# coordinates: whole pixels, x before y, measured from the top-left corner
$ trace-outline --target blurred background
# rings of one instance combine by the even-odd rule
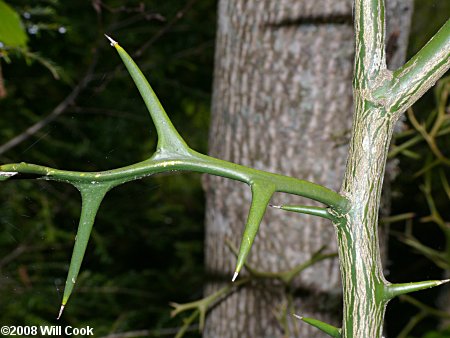
[[[119,167],[149,158],[155,148],[156,133],[141,99],[120,60],[102,34],[107,33],[120,42],[149,77],[150,82],[180,133],[194,149],[206,153],[210,110],[216,18],[216,1],[195,0],[183,1],[60,1],[56,0],[8,1],[9,8],[0,0],[0,21],[6,20],[11,10],[17,14],[27,34],[18,33],[7,40],[0,42],[0,163],[27,162],[72,170],[95,171]],[[183,303],[201,298],[205,279],[203,264],[203,239],[204,199],[199,175],[182,173],[149,178],[118,187],[109,193],[100,209],[74,294],[60,322],[56,321],[80,210],[80,195],[72,186],[51,182],[23,180],[3,182],[0,197],[0,324],[5,325],[70,325],[80,327],[87,325],[95,328],[96,337],[174,337],[183,322],[184,314],[171,319],[169,302]],[[450,270],[449,197],[449,166],[436,160],[428,145],[408,120],[408,126],[395,141],[394,154],[399,164],[399,173],[392,188],[392,215],[403,215],[397,219],[390,217],[389,279],[393,281],[443,278]],[[450,337],[450,331],[443,322],[450,298],[437,289],[414,295],[415,299],[396,300],[388,307],[387,320],[388,337]],[[450,2],[446,0],[416,0],[408,55],[414,54],[450,16]],[[447,118],[437,142],[444,155],[450,155],[448,95],[450,81],[441,81],[439,89],[426,95],[413,109],[419,122],[443,105]],[[194,324],[185,337],[200,337]]]

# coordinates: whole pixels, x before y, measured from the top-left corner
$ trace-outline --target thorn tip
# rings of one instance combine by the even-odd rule
[[[110,41],[110,45],[113,47],[119,43],[117,42],[111,38],[111,37],[106,34],[104,34],[106,38]]]
[[[13,176],[18,174],[18,172],[10,172],[2,171],[1,173],[0,171],[0,176],[12,177]]]
[[[232,282],[234,282],[238,276],[239,272],[237,271],[235,271],[234,276],[233,274]]]
[[[282,206],[269,204],[270,207],[280,209],[282,208]]]
[[[299,315],[295,314],[292,314],[293,316],[301,320],[303,320],[303,317]]]
[[[63,311],[64,311],[65,305],[61,305],[57,319],[58,321],[62,315]]]

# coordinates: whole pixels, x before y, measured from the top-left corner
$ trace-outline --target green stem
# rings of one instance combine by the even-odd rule
[[[275,191],[289,193],[313,199],[342,212],[348,208],[347,199],[339,194],[325,187],[306,181],[282,175],[265,172],[207,156],[190,150],[188,155],[174,155],[166,157],[155,156],[145,161],[117,169],[99,172],[82,172],[61,170],[33,164],[21,163],[1,165],[0,171],[39,175],[41,179],[63,181],[68,183],[115,182],[119,184],[124,183],[159,173],[180,170],[211,174],[228,178],[246,183],[250,185],[256,181],[263,181],[275,186]],[[14,178],[10,173],[8,178]]]
[[[385,102],[385,105],[389,112],[394,113],[398,115],[402,113],[422,96],[429,88],[433,86],[436,82],[450,67],[450,19],[443,26],[416,55],[409,60],[405,65],[401,67],[392,74],[392,78],[384,84],[373,93],[373,97],[380,102]]]
[[[355,0],[355,30],[356,40],[355,51],[354,80],[353,84],[355,89],[364,90],[373,86],[373,82],[386,70],[385,43],[385,9],[383,0]]]

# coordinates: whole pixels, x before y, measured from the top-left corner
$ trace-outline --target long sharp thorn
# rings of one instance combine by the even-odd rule
[[[234,282],[238,276],[239,272],[237,271],[235,271],[234,276],[233,274],[232,282]]]
[[[111,46],[113,47],[119,43],[114,40],[109,36],[105,34],[104,34],[106,38],[110,41]]]

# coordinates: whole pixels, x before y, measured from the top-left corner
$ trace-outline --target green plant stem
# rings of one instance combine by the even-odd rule
[[[356,40],[355,49],[354,79],[353,84],[354,88],[360,90],[366,90],[372,87],[374,81],[378,79],[382,72],[386,72],[385,39],[385,6],[383,0],[355,0],[355,6],[354,19]]]
[[[322,186],[302,180],[277,174],[270,173],[254,169],[211,157],[189,150],[189,155],[171,154],[163,157],[158,154],[147,160],[136,164],[117,169],[99,172],[82,172],[61,170],[33,164],[21,163],[0,165],[0,172],[13,172],[37,175],[40,179],[60,181],[70,183],[113,182],[120,184],[163,172],[180,171],[190,171],[215,175],[225,177],[246,183],[250,185],[256,181],[263,181],[274,185],[275,191],[289,193],[313,199],[342,212],[348,207],[346,198],[335,192]],[[8,173],[8,178],[18,177]]]
[[[422,126],[417,120],[412,110],[408,110],[408,115],[409,119],[416,130],[420,133],[423,138],[427,143],[429,147],[437,158],[440,161],[450,167],[450,159],[446,158],[442,153],[438,147],[435,141],[435,137],[438,129],[432,128],[436,131],[432,134],[428,133],[425,128],[425,126]],[[440,126],[440,121],[436,121],[436,125]]]
[[[399,115],[408,108],[430,88],[434,85],[439,78],[447,71],[450,65],[450,19],[443,26],[416,55],[409,60],[405,65],[394,71],[391,78],[380,87],[375,90],[373,94],[374,98],[383,103],[389,112]]]
[[[222,288],[210,295],[202,299],[193,302],[181,304],[175,303],[169,304],[175,309],[171,311],[171,316],[173,317],[183,312],[190,310],[194,310],[198,311],[199,319],[199,328],[201,332],[204,327],[205,317],[207,312],[212,306],[239,287],[249,282],[250,278],[246,277],[232,284],[230,284]]]
[[[427,315],[423,310],[416,315],[411,318],[407,324],[398,335],[397,338],[408,338],[410,333],[421,321],[427,317]]]
[[[188,318],[184,319],[184,322],[182,326],[174,338],[182,338],[187,331],[192,322],[196,319],[197,316],[199,316],[199,310],[195,310]]]
[[[410,296],[404,295],[400,297],[400,301],[405,301],[409,303],[428,315],[437,317],[439,318],[450,319],[450,313],[438,310],[427,305]]]
[[[385,309],[388,301],[385,289],[390,284],[383,276],[378,236],[378,213],[386,161],[394,124],[401,114],[405,110],[449,68],[448,52],[450,47],[447,23],[436,37],[415,58],[393,74],[386,69],[384,49],[385,45],[384,27],[385,23],[383,0],[355,0],[355,24],[356,46],[354,81],[354,117],[349,155],[341,193],[350,200],[350,210],[342,217],[336,217],[335,223],[337,235],[344,299],[343,324],[341,333],[343,338],[382,338]],[[410,70],[416,75],[412,76],[406,70]]]
[[[290,286],[293,279],[297,276],[303,271],[314,264],[323,260],[336,257],[338,253],[323,253],[326,247],[322,247],[316,252],[311,256],[311,258],[304,262],[299,264],[288,270],[276,272],[264,271],[259,270],[247,263],[243,264],[251,276],[255,278],[265,278],[278,279],[284,283],[286,287]],[[225,243],[236,256],[238,255],[238,251],[229,240]]]

